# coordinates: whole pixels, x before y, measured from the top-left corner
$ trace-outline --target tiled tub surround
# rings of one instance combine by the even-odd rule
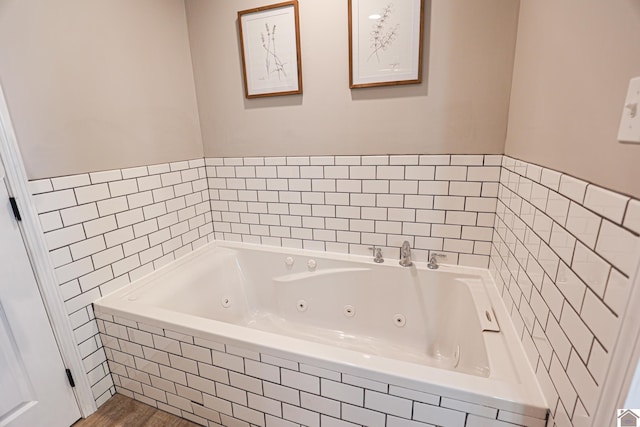
[[[558,425],[581,425],[580,417],[591,412],[609,363],[610,352],[629,291],[633,249],[640,231],[640,202],[602,189],[554,171],[501,156],[381,156],[208,159],[39,180],[30,182],[70,316],[98,405],[114,392],[90,304],[94,299],[121,286],[212,239],[215,220],[216,238],[362,254],[372,245],[383,246],[385,259],[396,259],[402,239],[410,240],[416,257],[425,261],[429,250],[449,253],[446,262],[487,267],[488,248],[494,235],[491,267],[497,282],[504,285],[503,296],[517,326]],[[501,186],[494,234],[494,205]],[[187,219],[186,214],[190,205],[196,207],[196,216]]]
[[[503,297],[552,411],[552,418],[557,426],[587,426],[599,401],[603,381],[607,373],[631,286],[630,278],[634,273],[640,253],[640,202],[563,174],[531,164],[505,157],[502,172],[490,269],[502,291]]]
[[[214,230],[216,239],[345,253],[370,254],[369,246],[382,247],[384,257],[397,260],[402,242],[408,239],[417,259],[426,260],[430,251],[447,254],[446,263],[484,267],[488,267],[502,155],[409,155],[401,156],[256,157],[252,158],[205,158],[211,198]]]
[[[31,181],[30,186],[66,305],[97,403],[102,404],[113,392],[91,307],[92,301],[173,260],[213,238],[222,239],[339,252],[368,253],[371,245],[383,247],[383,255],[390,260],[398,258],[400,246],[405,239],[410,241],[415,259],[426,260],[429,250],[447,253],[447,263],[487,267],[489,257],[502,155],[415,155],[411,156],[367,156],[211,158],[98,172]]]
[[[400,427],[440,426],[449,427],[509,427],[522,426],[543,427],[545,412],[524,414],[472,403],[409,388],[393,381],[373,380],[360,375],[310,361],[291,360],[286,354],[235,342],[214,341],[154,325],[141,323],[122,317],[115,317],[97,310],[98,323],[117,392],[206,426],[259,427],[288,427],[301,426],[322,427],[377,426]]]
[[[204,159],[30,181],[30,186],[60,287],[96,401],[100,405],[115,392],[93,314],[92,302],[101,296],[121,287],[206,243],[212,236],[212,226]]]

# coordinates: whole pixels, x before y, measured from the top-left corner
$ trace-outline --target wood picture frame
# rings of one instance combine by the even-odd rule
[[[424,0],[348,0],[349,50],[349,78],[350,88],[359,88],[413,84],[422,83],[422,63],[424,16]]]
[[[237,12],[245,94],[246,98],[252,98],[298,94],[302,94],[302,73],[300,49],[298,1],[294,0]]]

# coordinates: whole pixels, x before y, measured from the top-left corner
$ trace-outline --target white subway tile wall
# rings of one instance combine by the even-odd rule
[[[345,156],[210,158],[40,180],[29,182],[65,302],[98,405],[104,402],[114,391],[91,305],[100,296],[117,289],[214,239],[367,255],[371,246],[382,247],[384,258],[397,259],[402,241],[409,240],[416,260],[426,261],[431,251],[447,254],[446,263],[485,267],[490,266],[551,408],[556,425],[581,425],[581,418],[590,417],[608,366],[629,291],[629,277],[638,260],[640,224],[640,202],[561,173],[500,155],[413,155],[404,156]],[[229,421],[235,404],[265,413],[267,425],[295,425],[305,423],[328,425],[354,425],[363,420],[375,424],[377,419],[364,402],[342,401],[342,420],[332,416],[331,410],[310,412],[310,408],[329,408],[336,403],[323,401],[313,378],[324,377],[341,385],[370,390],[369,401],[381,402],[372,391],[386,392],[387,385],[364,384],[363,380],[309,366],[292,369],[293,362],[272,358],[268,365],[290,368],[280,372],[297,386],[295,393],[263,377],[270,373],[250,372],[263,382],[263,394],[275,393],[283,403],[280,416],[268,412],[269,402],[252,396],[252,405],[230,399],[231,409],[219,412],[222,422]],[[204,408],[195,409],[181,401],[180,388],[187,385],[182,376],[199,374],[213,383],[225,372],[204,367],[209,361],[199,347],[211,348],[217,364],[228,370],[244,373],[246,356],[216,343],[196,342],[198,349],[182,344],[171,353],[158,352],[146,340],[140,353],[127,346],[133,361],[148,359],[165,373],[160,377],[176,383],[177,396],[169,403],[148,400],[163,409],[197,421],[206,418]],[[412,394],[396,395],[444,409],[415,407],[413,421],[389,411],[387,425],[420,425],[432,414],[455,410],[468,413],[467,425],[503,425],[511,419],[507,413],[488,423],[485,412],[417,398]],[[134,335],[141,341],[163,333],[151,327]],[[103,334],[104,346],[115,345]],[[148,390],[161,386],[144,383]]]
[[[366,255],[371,253],[370,246],[381,247],[385,258],[398,259],[400,246],[407,239],[414,251],[414,258],[426,262],[431,251],[446,254],[446,263],[483,267],[488,267],[502,155],[449,155],[427,156],[359,156],[223,158],[205,158],[211,201],[215,239],[250,242],[270,245]]]
[[[74,332],[92,387],[92,391],[98,405],[102,404],[115,392],[92,308],[92,302],[101,296],[117,289],[204,244],[214,237],[204,159],[46,179],[29,182],[56,274]],[[136,346],[126,347],[139,358],[143,355]]]
[[[96,311],[98,327],[117,392],[205,426],[279,427],[307,426],[326,427],[338,426],[459,427],[471,426],[544,427],[546,420],[546,411],[523,406],[521,414],[505,410],[498,401],[496,407],[418,391],[304,363],[220,342],[213,342]]]
[[[640,256],[640,242],[637,215],[638,201],[560,173],[504,156],[500,182],[494,238],[491,253],[490,269],[502,294],[551,409],[550,427],[578,426],[587,425],[597,404],[619,330],[631,284],[629,280]],[[500,421],[512,419],[499,416]]]

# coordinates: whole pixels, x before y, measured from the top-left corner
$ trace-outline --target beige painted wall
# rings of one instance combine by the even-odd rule
[[[57,0],[1,0],[0,5],[0,80],[3,86],[29,177],[36,178],[186,159],[203,156],[183,0]]]
[[[640,75],[640,3],[636,0],[522,0],[521,5],[506,151],[508,155],[563,171],[617,191],[640,197],[640,145],[624,145],[617,142],[617,133],[629,79]]]
[[[349,90],[348,85],[347,2],[343,0],[300,0],[301,41],[304,95],[248,100],[244,99],[240,54],[237,40],[236,11],[264,5],[263,0],[185,0],[187,13],[205,152],[206,156],[416,153],[503,153],[519,2],[515,0],[426,0],[427,11],[424,84],[401,87]]]

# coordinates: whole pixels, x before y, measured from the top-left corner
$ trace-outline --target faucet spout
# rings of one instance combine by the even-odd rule
[[[410,245],[408,241],[404,241],[401,248],[400,253],[400,259],[399,264],[404,267],[408,267],[413,265],[413,263],[411,259],[411,250]]]

